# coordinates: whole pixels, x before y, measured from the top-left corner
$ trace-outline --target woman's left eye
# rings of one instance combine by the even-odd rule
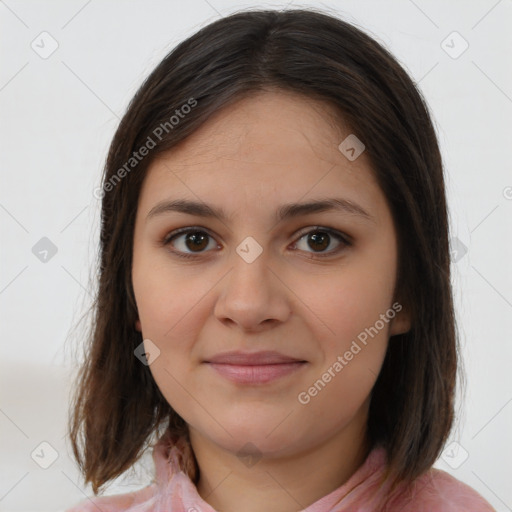
[[[208,232],[201,228],[189,227],[176,230],[168,234],[161,242],[164,246],[172,245],[174,248],[169,250],[178,257],[189,258],[194,258],[200,256],[210,244],[208,239],[214,240]],[[337,253],[347,246],[352,245],[350,237],[333,229],[317,226],[308,231],[302,232],[294,246],[299,245],[301,241],[306,240],[307,245],[314,250],[312,254],[318,254],[312,257],[327,257]],[[338,246],[333,250],[331,250],[324,256],[325,249],[329,248],[332,244],[333,238],[338,242]],[[193,252],[186,252],[187,249]],[[181,244],[181,248],[176,246]],[[212,247],[216,247],[215,242]]]
[[[295,245],[298,245],[304,238],[308,246],[314,249],[320,249],[322,252],[318,255],[321,257],[331,256],[338,253],[346,247],[352,245],[350,238],[346,235],[330,228],[325,228],[318,226],[302,234],[299,238]],[[337,245],[334,250],[330,250],[326,256],[323,256],[324,249],[330,247],[333,239],[337,241]]]

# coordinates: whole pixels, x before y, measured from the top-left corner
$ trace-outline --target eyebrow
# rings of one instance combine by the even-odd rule
[[[372,222],[376,222],[375,218],[359,205],[347,199],[341,198],[328,198],[299,203],[291,203],[283,205],[276,211],[276,220],[278,222],[300,216],[329,211],[336,211],[351,215],[355,215]],[[228,221],[228,216],[222,208],[216,208],[207,204],[195,201],[184,199],[179,199],[175,200],[165,200],[158,203],[150,210],[146,218],[146,222],[150,219],[160,215],[172,212],[177,212],[205,218],[216,218],[224,222]]]

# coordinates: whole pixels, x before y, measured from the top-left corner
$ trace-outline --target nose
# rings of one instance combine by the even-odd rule
[[[215,316],[222,322],[226,324],[235,324],[245,331],[256,332],[275,326],[287,320],[291,314],[290,290],[283,282],[279,272],[271,268],[271,263],[264,250],[256,259],[245,258],[236,252],[233,255],[231,268],[219,284],[220,290],[214,309]]]

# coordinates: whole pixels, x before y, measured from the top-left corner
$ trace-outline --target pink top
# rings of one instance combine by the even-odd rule
[[[185,512],[190,510],[204,512],[218,512],[202,499],[189,475],[193,475],[190,446],[182,437],[174,444],[168,430],[153,448],[153,457],[156,473],[155,482],[140,490],[130,493],[90,498],[83,500],[65,512],[116,512],[120,511],[141,512]],[[415,481],[410,492],[397,492],[388,510],[406,512],[497,512],[475,490],[444,471],[433,468]],[[342,485],[300,512],[382,512],[376,503],[386,490],[378,490],[379,478],[386,466],[386,456],[384,448],[376,447],[370,452],[365,461],[353,475]]]

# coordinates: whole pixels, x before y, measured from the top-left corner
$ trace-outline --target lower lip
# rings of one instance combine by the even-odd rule
[[[213,363],[207,363],[215,370],[224,377],[234,382],[244,384],[263,384],[291,374],[304,366],[305,362],[294,362],[290,363],[286,363],[259,365],[240,365]]]

